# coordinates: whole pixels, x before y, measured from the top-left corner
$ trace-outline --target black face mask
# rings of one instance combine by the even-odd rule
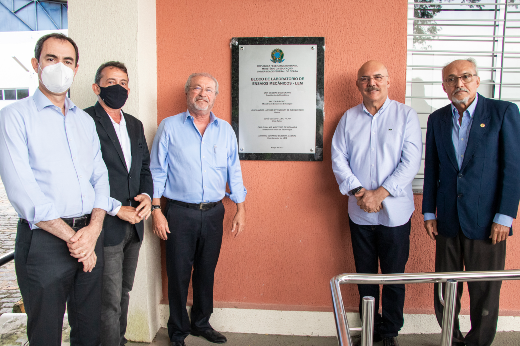
[[[109,108],[114,109],[118,109],[122,108],[126,101],[128,97],[128,90],[122,86],[118,84],[113,85],[106,87],[100,87],[100,93],[99,95],[104,102]]]

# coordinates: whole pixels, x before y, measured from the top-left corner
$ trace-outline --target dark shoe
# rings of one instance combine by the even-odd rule
[[[170,346],[186,346],[185,341],[184,343],[184,339],[183,341],[171,341]]]
[[[213,329],[205,329],[207,330],[195,331],[191,331],[191,335],[196,336],[201,336],[207,340],[213,343],[217,343],[219,344],[226,343],[227,339],[224,335]]]
[[[399,344],[396,338],[397,337],[386,337],[384,338],[383,339],[383,346],[399,346]]]
[[[452,340],[452,346],[465,346],[466,344],[466,343],[462,341]]]
[[[361,335],[359,334],[352,337],[352,342],[354,346],[360,346],[361,344]],[[373,343],[380,342],[382,339],[381,335],[378,333],[374,333],[373,338]]]

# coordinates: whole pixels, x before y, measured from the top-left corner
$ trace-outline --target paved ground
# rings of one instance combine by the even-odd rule
[[[16,235],[16,227],[18,219],[17,215],[8,200],[5,191],[3,184],[0,179],[0,256],[8,253],[14,250],[15,239]],[[12,308],[14,304],[22,298],[17,284],[13,260],[0,268],[0,315],[7,312],[12,312]]]
[[[316,337],[251,334],[224,333],[228,339],[226,346],[337,346],[338,342],[336,337]],[[432,334],[421,334],[417,335],[401,335],[397,338],[401,346],[436,346],[440,345],[440,335]],[[516,346],[520,344],[520,332],[502,332],[497,334],[492,346]],[[166,329],[162,328],[158,333],[154,340],[151,344],[143,343],[127,343],[127,346],[169,346],[169,342]],[[199,337],[188,336],[185,341],[187,346],[209,346],[214,345]],[[374,343],[374,346],[382,346],[382,342]]]

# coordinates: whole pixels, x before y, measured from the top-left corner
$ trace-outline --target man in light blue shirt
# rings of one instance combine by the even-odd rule
[[[17,278],[28,316],[27,332],[31,346],[44,345],[61,345],[62,324],[67,302],[69,322],[71,329],[70,339],[71,345],[99,345],[99,335],[103,262],[102,241],[98,241],[106,211],[112,210],[115,204],[110,195],[107,170],[103,161],[95,125],[91,117],[73,104],[65,95],[78,68],[78,49],[73,40],[61,34],[51,34],[41,37],[36,46],[32,65],[39,78],[39,86],[34,95],[3,108],[0,112],[0,172],[9,200],[20,217],[15,247],[15,263]]]
[[[224,207],[221,201],[226,195],[237,204],[237,211],[232,224],[232,231],[237,235],[243,230],[245,223],[245,204],[246,190],[243,184],[235,133],[228,123],[218,118],[211,112],[218,92],[218,82],[213,76],[203,73],[191,74],[186,83],[185,88],[188,111],[167,118],[162,121],[153,142],[150,167],[153,178],[154,191],[152,204],[153,230],[158,237],[166,241],[166,254],[170,315],[167,326],[172,346],[183,346],[187,335],[201,336],[212,342],[223,343],[227,341],[226,337],[213,329],[208,322],[213,311],[213,295],[214,273],[220,252],[223,230]],[[187,296],[193,267],[193,305],[191,311],[191,324],[186,309]],[[168,200],[166,218],[160,210],[160,199],[163,195]],[[226,182],[229,187],[230,193],[226,193]]]
[[[332,142],[332,167],[341,193],[350,196],[348,205],[349,221],[356,268],[357,273],[378,273],[378,260],[380,264],[382,273],[403,273],[408,259],[409,249],[410,219],[414,209],[413,193],[411,184],[420,166],[422,147],[421,131],[417,114],[412,108],[388,98],[388,91],[390,80],[387,69],[381,62],[369,61],[359,69],[356,84],[363,98],[363,102],[347,111],[341,119],[336,129]],[[385,346],[399,345],[396,338],[403,324],[403,310],[405,295],[404,285],[384,285],[382,292],[382,315],[376,313],[374,342],[382,338]],[[363,296],[372,296],[376,299],[375,306],[379,308],[379,285],[358,285],[361,313],[361,301]]]

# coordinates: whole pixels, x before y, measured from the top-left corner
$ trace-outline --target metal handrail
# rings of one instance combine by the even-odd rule
[[[349,328],[340,288],[340,284],[400,284],[423,283],[446,283],[446,298],[443,319],[441,342],[441,346],[446,346],[451,345],[453,328],[452,329],[455,312],[456,292],[457,282],[493,281],[508,280],[520,280],[520,270],[504,270],[500,271],[475,271],[453,272],[419,273],[385,274],[343,274],[333,277],[330,282],[331,288],[333,306],[336,324],[339,346],[343,345],[352,346],[352,340],[349,331],[360,330],[360,328]],[[370,311],[370,306],[364,302],[363,309],[362,346],[372,346],[371,337],[373,329],[373,321],[374,307]],[[443,286],[439,285],[439,291]],[[369,299],[372,297],[363,297]]]
[[[2,266],[14,259],[14,251],[9,253],[8,253],[0,257],[0,266]]]

